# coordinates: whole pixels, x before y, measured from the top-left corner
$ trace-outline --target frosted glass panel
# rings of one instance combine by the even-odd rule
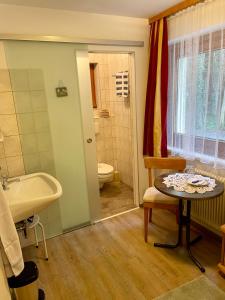
[[[53,236],[67,229],[89,222],[90,218],[89,213],[83,143],[80,107],[75,60],[75,50],[80,50],[85,49],[85,46],[69,44],[15,41],[5,41],[4,45],[8,69],[10,74],[11,86],[15,107],[25,173],[43,171],[52,174],[57,177],[62,185],[63,191],[63,195],[59,201],[41,213],[41,218],[46,228],[47,236]],[[69,95],[62,97],[57,97],[56,92],[56,88],[61,86],[66,87]]]

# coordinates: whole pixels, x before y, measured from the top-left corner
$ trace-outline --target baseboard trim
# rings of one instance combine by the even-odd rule
[[[221,242],[222,236],[220,236],[212,231],[205,227],[193,220],[191,220],[191,223],[192,227],[203,234],[219,242]]]
[[[111,216],[100,219],[93,222],[93,224],[96,224],[103,221],[116,217],[130,212],[136,210],[140,208],[138,207],[136,207],[131,209],[115,214]]]

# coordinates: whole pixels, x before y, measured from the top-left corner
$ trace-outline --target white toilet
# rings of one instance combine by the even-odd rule
[[[98,177],[100,189],[103,188],[104,183],[113,181],[114,174],[114,170],[113,166],[103,163],[98,163]]]

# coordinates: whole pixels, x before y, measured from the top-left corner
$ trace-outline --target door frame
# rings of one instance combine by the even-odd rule
[[[83,141],[85,161],[86,175],[88,197],[90,214],[90,220],[92,224],[97,218],[98,220],[100,213],[99,188],[97,168],[96,160],[97,162],[96,145],[93,118],[92,98],[90,76],[89,63],[88,50],[79,50],[75,52],[76,65],[77,73],[81,114],[83,134]]]
[[[80,94],[80,103],[82,120],[83,132],[84,147],[86,166],[87,182],[87,186],[89,198],[90,212],[90,218],[92,223],[100,218],[100,197],[98,185],[97,170],[97,163],[96,144],[94,128],[93,116],[92,99],[91,88],[88,53],[102,53],[129,54],[129,61],[131,69],[130,79],[131,83],[130,100],[131,105],[132,123],[133,170],[133,181],[134,203],[138,207],[140,203],[139,198],[139,177],[138,154],[137,124],[137,117],[136,84],[135,61],[135,51],[115,49],[111,48],[106,50],[106,49],[93,50],[90,45],[87,50],[76,51],[76,57],[78,73],[78,78]],[[87,143],[87,139],[92,138],[91,145]]]

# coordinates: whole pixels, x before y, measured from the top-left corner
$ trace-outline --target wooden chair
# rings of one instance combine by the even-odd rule
[[[178,212],[178,199],[168,196],[158,191],[153,185],[153,170],[156,169],[163,170],[163,169],[167,170],[171,170],[182,171],[186,168],[186,160],[182,158],[178,157],[161,158],[157,157],[144,157],[145,168],[147,168],[149,173],[149,188],[145,192],[143,197],[144,203],[143,201],[144,213],[144,236],[145,242],[147,242],[148,232],[148,224],[152,219],[152,209],[155,208],[166,209],[174,212],[177,216]]]
[[[223,225],[222,227],[221,225],[222,237],[222,246],[221,257],[221,261],[218,265],[219,270],[225,275],[225,225]]]

